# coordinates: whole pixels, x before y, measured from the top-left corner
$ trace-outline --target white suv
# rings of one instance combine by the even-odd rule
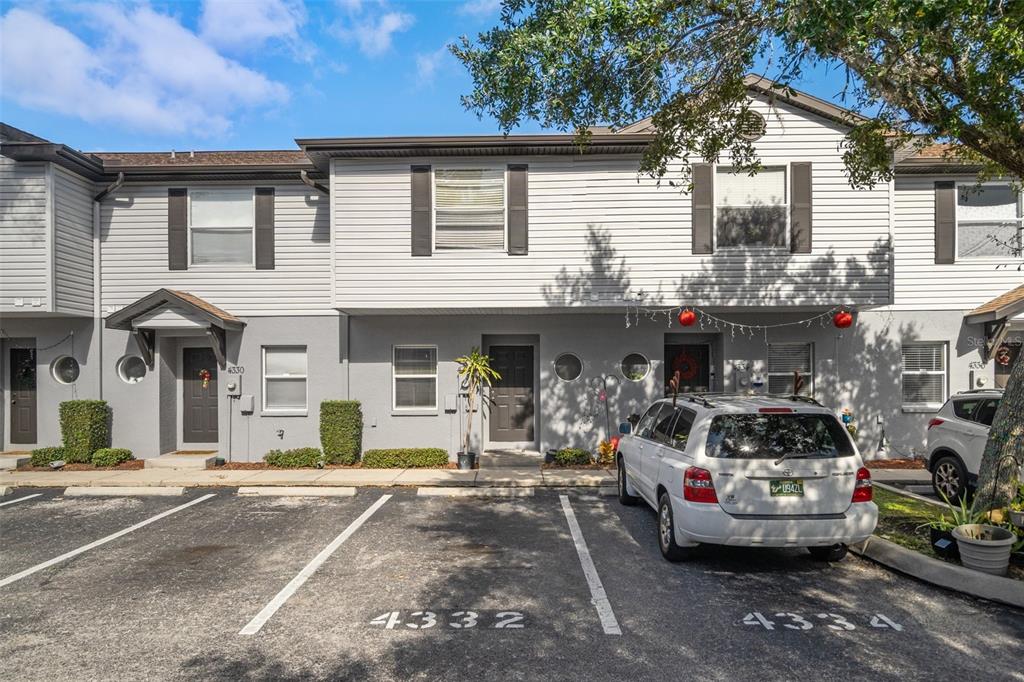
[[[617,450],[619,501],[630,506],[641,498],[657,510],[659,545],[664,558],[674,562],[685,558],[701,543],[765,547],[806,547],[815,558],[837,562],[845,556],[847,544],[865,541],[875,529],[879,512],[872,501],[870,473],[865,467],[850,436],[834,414],[809,398],[697,394],[656,401],[634,425],[623,422]]]
[[[946,402],[929,423],[927,435],[928,468],[932,476],[932,484],[936,494],[952,501],[957,500],[975,486],[993,418],[1004,393],[999,389],[988,389],[963,392],[955,395]]]

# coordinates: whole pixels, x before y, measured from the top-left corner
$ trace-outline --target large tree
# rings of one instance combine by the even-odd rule
[[[785,93],[808,66],[832,65],[841,83],[836,93],[849,108],[870,115],[850,118],[843,154],[851,185],[861,187],[892,179],[894,151],[948,141],[948,155],[982,166],[981,176],[1024,177],[1024,0],[503,0],[500,24],[472,40],[464,38],[452,50],[470,71],[475,87],[463,100],[469,109],[495,118],[506,132],[527,120],[578,134],[583,145],[594,125],[620,128],[650,115],[654,133],[639,170],[661,179],[674,159],[699,158],[711,163],[726,155],[738,171],[757,172],[756,144],[741,133],[750,98],[743,77],[755,70],[773,81]],[[998,471],[995,463],[1008,455],[1024,458],[1024,361],[1018,361],[995,419],[982,466],[983,504],[990,504],[991,478],[998,476],[994,500],[1003,501],[1011,494],[1012,466]],[[684,165],[681,180],[688,183],[689,167]]]

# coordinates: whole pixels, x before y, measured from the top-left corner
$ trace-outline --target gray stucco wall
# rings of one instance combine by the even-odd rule
[[[61,441],[58,415],[60,403],[67,400],[93,398],[97,396],[98,365],[93,340],[93,321],[89,318],[66,317],[38,318],[4,316],[1,324],[3,335],[0,371],[2,375],[3,403],[0,407],[2,440],[4,450],[27,450],[37,447],[59,445]],[[37,351],[37,442],[33,444],[11,444],[10,439],[10,407],[9,348],[13,345],[32,345],[33,340]],[[52,376],[50,364],[61,355],[69,355],[79,360],[80,374],[78,381],[71,385],[58,383]],[[65,339],[72,331],[74,336]]]

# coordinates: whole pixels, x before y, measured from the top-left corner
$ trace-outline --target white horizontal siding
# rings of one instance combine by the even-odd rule
[[[1020,271],[1021,259],[960,259],[951,264],[935,264],[935,212],[934,183],[938,180],[952,180],[975,183],[976,178],[968,176],[933,176],[899,176],[895,181],[894,308],[904,310],[969,310],[1024,283],[1024,272]]]
[[[102,314],[106,315],[162,287],[187,291],[234,314],[247,316],[280,315],[334,314],[331,304],[331,291],[329,203],[327,198],[303,184],[259,184],[275,187],[275,270],[256,270],[252,268],[193,268],[183,271],[169,271],[168,266],[167,231],[167,192],[169,184],[126,185],[104,200],[101,209]]]
[[[886,185],[860,191],[849,188],[839,148],[844,131],[838,126],[791,107],[779,107],[773,112],[763,103],[768,132],[756,145],[765,166],[810,160],[813,164],[814,253],[806,254],[721,251],[707,257],[691,254],[690,198],[670,186],[637,176],[638,157],[552,157],[469,159],[334,160],[332,175],[332,198],[335,215],[335,302],[340,309],[439,308],[536,308],[574,306],[607,306],[644,290],[647,304],[733,305],[886,304],[889,298],[889,193]],[[438,166],[455,163],[499,165],[529,163],[529,256],[515,256],[490,251],[436,252],[428,258],[410,256],[410,164],[426,163]]]
[[[0,311],[28,311],[49,312],[49,261],[47,251],[47,234],[48,226],[46,165],[42,163],[23,163],[0,155]],[[15,299],[23,299],[23,307],[15,307]],[[40,306],[32,306],[34,300],[39,300]]]
[[[55,283],[55,312],[91,315],[93,310],[93,187],[90,182],[59,167],[54,167],[55,257],[54,271]]]

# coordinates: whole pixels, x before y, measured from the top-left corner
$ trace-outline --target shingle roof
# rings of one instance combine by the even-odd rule
[[[979,323],[997,320],[1012,316],[1024,311],[1024,284],[989,301],[969,312],[965,316],[965,321],[969,323]]]
[[[190,293],[176,290],[167,289],[168,292],[175,295],[181,299],[190,303],[196,307],[205,311],[225,322],[241,322],[240,319],[218,307]]]
[[[297,150],[256,150],[254,151],[216,151],[174,152],[173,157],[171,152],[93,152],[92,155],[102,160],[105,168],[116,167],[146,167],[235,166],[312,165],[304,152]]]

